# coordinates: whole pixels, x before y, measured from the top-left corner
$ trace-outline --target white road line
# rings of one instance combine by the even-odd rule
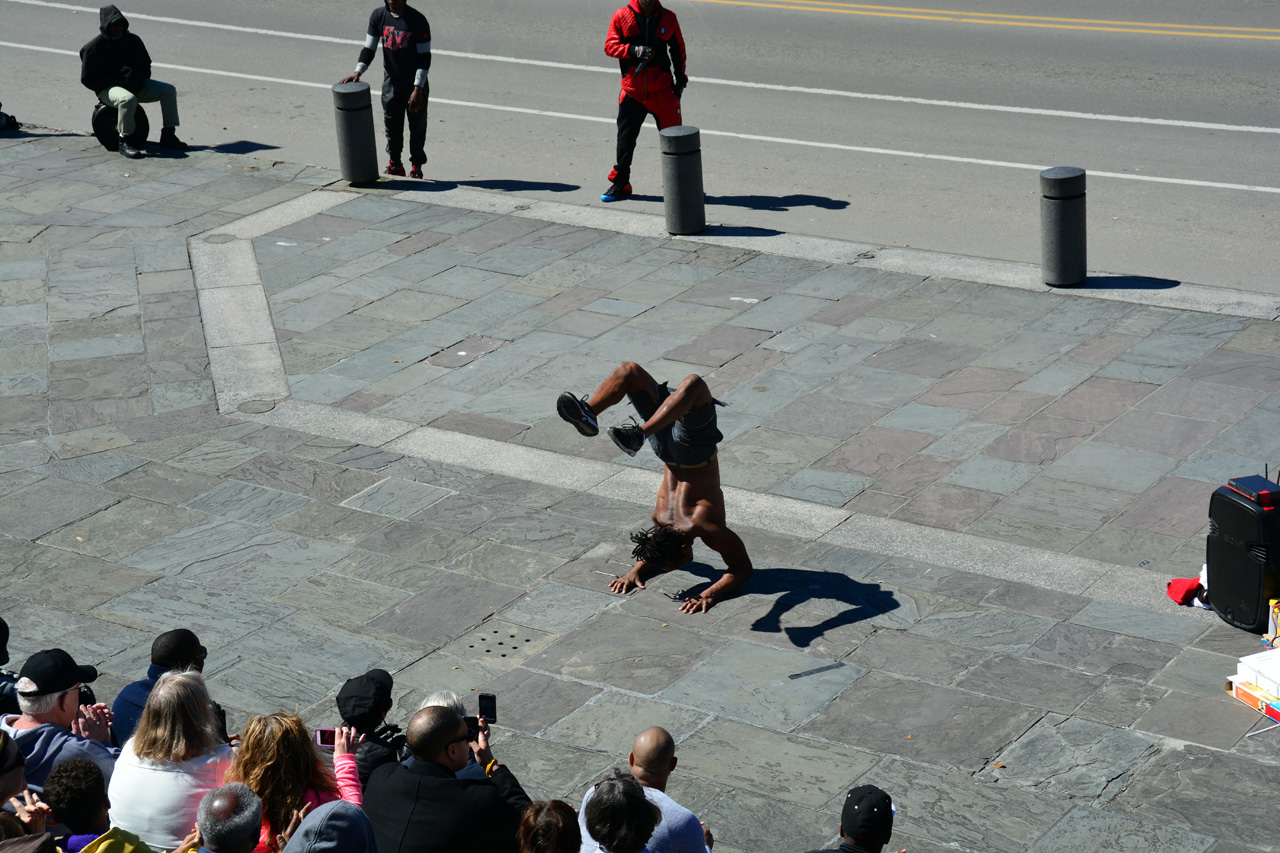
[[[1041,171],[1048,166],[1031,164],[841,144],[761,135],[702,129],[703,134],[758,142],[949,162],[1005,168]],[[1205,188],[1280,194],[1280,187],[1273,187],[1089,170],[1088,174],[1093,177],[1103,177]],[[608,124],[617,122],[614,118],[455,100],[431,97],[432,103],[486,110]],[[153,67],[319,89],[332,89],[332,84],[304,81],[164,63],[153,63]],[[73,51],[0,41],[0,46],[62,55],[79,56]],[[25,2],[29,0],[8,0],[8,2]],[[380,95],[379,90],[373,90],[372,95]]]
[[[961,109],[1097,121],[1152,125],[1233,132],[1280,134],[1280,127],[1234,125],[1230,124],[1116,115],[952,101],[809,87],[794,86],[715,78],[694,77],[694,83],[792,93]],[[128,18],[245,33],[355,46],[364,44],[359,40],[241,26],[130,12]],[[584,65],[435,49],[434,55],[474,60],[616,75],[619,71],[615,67]],[[97,12],[97,8],[40,0],[2,0],[6,2],[81,12]]]

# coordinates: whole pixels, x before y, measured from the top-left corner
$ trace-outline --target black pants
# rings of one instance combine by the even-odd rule
[[[422,165],[427,159],[424,148],[427,125],[429,83],[424,83],[424,106],[417,114],[407,110],[409,97],[414,88],[412,79],[396,81],[389,77],[384,77],[381,98],[384,111],[384,122],[387,141],[386,150],[391,162],[400,163],[403,147],[403,130],[407,117],[409,129],[410,162],[414,165]]]
[[[629,184],[631,168],[635,146],[646,119],[650,113],[644,105],[629,96],[624,96],[619,104],[617,119],[617,145],[615,169],[616,175],[615,182],[621,184]]]

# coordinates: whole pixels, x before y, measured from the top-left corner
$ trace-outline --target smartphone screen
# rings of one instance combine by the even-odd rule
[[[479,716],[464,716],[464,720],[471,734],[473,740],[477,737],[479,730]]]
[[[336,741],[335,729],[329,728],[317,728],[315,731],[315,741],[318,746],[328,749],[335,749]]]
[[[483,718],[490,724],[495,723],[497,719],[496,712],[496,698],[495,694],[489,693],[479,693],[478,700],[479,716]]]

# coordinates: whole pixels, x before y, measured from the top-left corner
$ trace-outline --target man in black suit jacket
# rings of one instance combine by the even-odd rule
[[[415,760],[411,768],[395,762],[380,766],[372,772],[365,793],[364,810],[372,822],[379,853],[517,853],[516,835],[522,809],[531,801],[509,769],[497,763],[489,747],[489,728],[483,718],[474,743],[465,720],[450,708],[434,706],[419,710],[411,720],[406,733],[408,747]],[[471,749],[489,778],[483,779],[460,779],[454,774],[466,766]]]

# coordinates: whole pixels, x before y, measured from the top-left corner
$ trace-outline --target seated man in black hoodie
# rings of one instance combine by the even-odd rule
[[[179,150],[187,148],[186,144],[177,138],[175,130],[179,123],[176,89],[173,85],[151,79],[151,59],[142,40],[129,31],[128,21],[115,5],[108,5],[100,8],[100,34],[81,48],[80,55],[82,62],[81,83],[96,94],[101,102],[118,110],[117,129],[120,141],[119,152],[127,157],[136,158],[142,153],[125,139],[135,131],[135,111],[138,103],[160,101],[164,126],[158,143],[163,147]]]

